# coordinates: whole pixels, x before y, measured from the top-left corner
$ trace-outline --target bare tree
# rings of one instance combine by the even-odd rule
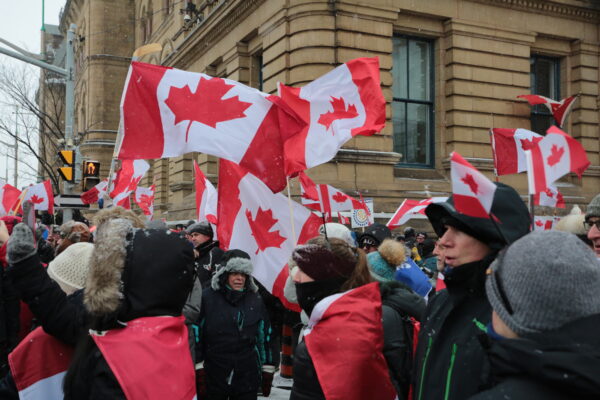
[[[6,112],[0,114],[0,134],[18,142],[20,158],[24,155],[29,155],[37,161],[37,165],[31,165],[27,163],[20,163],[20,167],[23,172],[18,175],[25,177],[34,177],[43,176],[50,179],[56,192],[60,192],[59,177],[56,169],[59,165],[56,155],[64,142],[63,118],[64,112],[64,79],[54,73],[41,72],[42,88],[39,88],[40,78],[39,69],[24,64],[17,67],[11,62],[0,63],[0,102]],[[14,158],[14,151],[6,150],[10,156]],[[25,166],[24,171],[21,165]]]

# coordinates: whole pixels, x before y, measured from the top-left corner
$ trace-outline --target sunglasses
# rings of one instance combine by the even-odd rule
[[[585,230],[588,231],[593,227],[595,226],[599,231],[600,229],[600,219],[599,219],[595,221],[584,221],[583,225],[584,225]]]

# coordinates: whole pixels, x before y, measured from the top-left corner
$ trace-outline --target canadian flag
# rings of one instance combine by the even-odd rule
[[[545,137],[539,142],[537,146],[533,147],[528,155],[528,161],[530,164],[528,169],[529,189],[530,194],[534,194],[547,191],[548,186],[570,172],[574,172],[581,178],[582,174],[590,165],[585,149],[579,142],[566,133],[554,126],[548,129]]]
[[[283,141],[280,130],[280,121],[285,127],[287,135],[292,135],[303,127],[296,124],[298,119],[286,118],[287,113],[270,101],[267,95],[247,86],[231,80],[144,63],[132,62],[126,81],[121,103],[121,122],[120,131],[122,138],[118,153],[119,159],[149,159],[175,157],[191,152],[201,152],[217,156],[234,162],[249,170],[262,180],[276,193],[286,186],[286,179],[283,169]]]
[[[301,201],[303,205],[310,209],[324,213],[328,221],[330,221],[333,214],[342,211],[347,211],[355,209],[367,209],[366,205],[358,200],[353,198],[332,186],[324,184],[317,184],[318,201],[313,200],[302,190]]]
[[[339,212],[337,213],[338,221],[339,223],[345,225],[350,224],[350,218],[346,217],[341,214],[341,212]]]
[[[234,163],[221,159],[220,163],[218,193],[218,236],[223,249],[241,249],[250,255],[254,268],[253,275],[269,292],[278,297],[287,307],[294,308],[283,296],[283,290],[288,274],[287,261],[296,245],[304,243],[309,239],[319,235],[319,228],[322,223],[320,218],[299,204],[292,202],[293,224],[290,215],[290,207],[287,197],[281,194],[273,194],[262,181]]]
[[[519,173],[527,170],[527,164],[525,151],[529,150],[542,140],[543,136],[531,131],[523,129],[511,129],[495,128],[490,130],[490,135],[496,172],[498,176],[502,175]]]
[[[0,179],[0,216],[7,215],[15,204],[21,194],[20,190]]]
[[[551,230],[553,226],[554,222],[554,217],[550,216],[535,216],[534,219],[534,230]]]
[[[130,209],[130,202],[129,198],[131,193],[134,192],[137,186],[150,167],[150,165],[144,160],[127,160],[122,161],[120,169],[116,173],[116,175],[113,188],[109,195],[113,200],[114,205]]]
[[[217,211],[218,197],[217,192],[212,183],[208,180],[200,169],[198,163],[194,161],[195,180],[197,217],[198,221],[207,221],[213,225],[217,225]]]
[[[526,100],[533,106],[542,104],[547,107],[552,114],[557,124],[561,127],[563,126],[578,96],[576,95],[568,97],[560,101],[556,101],[546,97],[538,95],[520,95],[516,98],[522,98]]]
[[[383,328],[381,323],[382,313],[379,283],[371,283],[348,291],[327,297],[318,302],[311,313],[308,325],[304,332],[304,339],[316,371],[318,379],[326,399],[347,400],[362,400],[366,399],[393,400],[397,395],[389,376],[388,367],[383,354]]]
[[[44,332],[42,328],[38,327],[27,335],[8,356],[10,370],[19,394],[19,398],[23,400],[37,400],[60,399],[64,398],[62,387],[64,377],[71,361],[74,349]]]
[[[459,154],[457,152],[453,152],[450,157],[451,161],[451,177],[454,205],[457,211],[463,214],[474,217],[483,218],[490,218],[489,214],[492,206],[496,185],[474,167]]]
[[[29,187],[25,189],[22,201],[24,202],[30,200],[33,204],[35,210],[40,211],[48,211],[49,214],[53,214],[54,208],[54,197],[53,192],[52,185],[49,179],[45,181]]]
[[[294,111],[300,120],[308,125],[298,134],[287,138],[284,143],[285,159],[285,172],[290,175],[329,161],[335,156],[341,146],[356,135],[371,135],[380,131],[385,126],[385,100],[380,86],[379,59],[375,58],[359,58],[343,64],[302,88],[294,88],[279,84],[279,95],[288,108]]]
[[[104,195],[107,191],[108,185],[108,178],[106,178],[93,187],[89,190],[81,194],[80,198],[84,204],[90,204],[97,203]]]
[[[565,208],[565,203],[562,194],[558,191],[557,187],[553,185],[549,185],[548,189],[544,192],[536,193],[534,196],[534,205],[553,207],[558,208]]]
[[[152,219],[154,212],[155,186],[154,184],[149,187],[136,187],[135,192],[134,199],[136,203],[140,208],[142,210],[143,214],[147,216],[148,220]]]
[[[404,224],[414,216],[418,214],[425,215],[425,209],[429,204],[447,201],[447,197],[432,197],[420,201],[407,199],[403,201],[386,225],[390,229],[392,230]]]

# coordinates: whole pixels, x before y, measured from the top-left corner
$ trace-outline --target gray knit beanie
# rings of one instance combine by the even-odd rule
[[[593,217],[600,217],[600,194],[597,194],[588,205],[587,208],[585,216],[586,222],[588,218]]]
[[[535,231],[516,241],[491,264],[492,273],[488,277],[486,283],[487,296],[493,309],[504,323],[520,337],[527,334],[553,330],[578,319],[600,313],[600,298],[597,294],[600,283],[600,268],[594,252],[573,234],[556,231]]]

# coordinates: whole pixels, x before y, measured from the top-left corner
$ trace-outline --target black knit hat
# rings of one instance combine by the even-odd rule
[[[491,214],[495,221],[497,226],[489,219],[472,217],[457,212],[454,206],[453,195],[445,202],[431,204],[424,210],[437,235],[441,237],[445,231],[444,225],[452,226],[486,244],[493,249],[498,250],[526,235],[530,230],[531,219],[527,207],[517,192],[510,186],[496,182],[497,188],[495,192],[491,210]],[[498,228],[503,234],[498,233]]]
[[[202,222],[195,223],[187,227],[186,232],[188,234],[197,233],[202,234],[211,238],[213,237],[213,230],[209,222],[204,221]]]

